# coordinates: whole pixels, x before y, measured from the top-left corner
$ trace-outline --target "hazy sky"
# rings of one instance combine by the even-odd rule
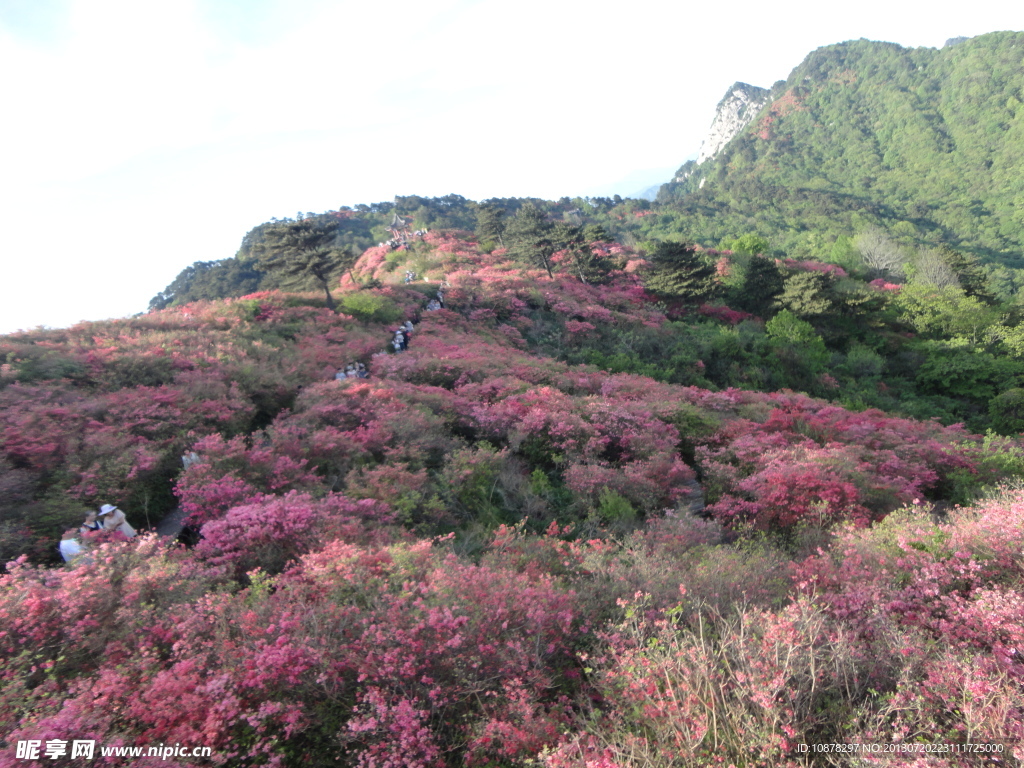
[[[700,144],[721,95],[737,80],[767,87],[784,77],[815,47],[859,37],[937,48],[949,37],[1024,28],[1024,4],[998,1],[920,3],[892,0],[825,5],[818,0],[643,3],[563,2],[559,0],[401,0],[388,3],[307,0],[0,0],[0,208],[5,224],[0,245],[0,333],[43,324],[56,327],[139,312],[188,263],[232,256],[248,228],[271,218],[392,199],[396,194],[554,197],[635,192],[669,176]]]

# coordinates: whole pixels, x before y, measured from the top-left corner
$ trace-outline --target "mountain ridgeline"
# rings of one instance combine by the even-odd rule
[[[969,252],[985,260],[1020,268],[1024,232],[1024,32],[996,32],[937,48],[912,48],[861,39],[824,47],[812,52],[786,79],[775,84],[765,105],[733,139],[705,161],[687,163],[659,193],[658,203],[683,215],[690,238],[715,241],[749,229],[770,238],[776,247],[787,251],[809,247],[808,234],[850,235],[870,224],[879,225],[906,244],[942,244]],[[737,83],[719,108],[727,109]]]

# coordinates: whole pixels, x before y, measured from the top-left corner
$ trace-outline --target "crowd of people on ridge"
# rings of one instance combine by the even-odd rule
[[[336,381],[350,378],[368,378],[369,374],[364,364],[360,362],[353,362],[348,364],[345,368],[338,370],[334,377]]]
[[[414,323],[410,320],[406,320],[404,324],[395,329],[391,344],[395,352],[407,351],[410,338],[414,330]],[[436,311],[444,308],[444,287],[445,283],[437,291],[434,298],[429,301],[426,307],[426,311]],[[415,278],[415,273],[411,271],[406,271],[406,283]]]

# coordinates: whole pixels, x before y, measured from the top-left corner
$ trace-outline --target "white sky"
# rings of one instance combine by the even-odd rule
[[[42,325],[55,327],[138,312],[189,263],[232,256],[248,228],[274,217],[392,199],[396,194],[545,197],[637,192],[668,177],[699,146],[719,100],[735,80],[770,87],[816,47],[858,37],[939,48],[948,37],[1024,28],[1024,4],[995,0],[919,2],[877,0],[832,5],[815,0],[627,3],[540,0],[402,0],[388,2],[305,0],[0,0],[0,216],[0,333]]]

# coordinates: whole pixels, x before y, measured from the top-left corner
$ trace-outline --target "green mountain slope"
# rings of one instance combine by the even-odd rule
[[[662,186],[658,201],[685,214],[692,236],[705,241],[755,231],[773,237],[775,247],[788,249],[807,231],[849,235],[870,223],[879,224],[907,242],[947,244],[995,261],[1020,266],[1024,232],[1024,32],[995,32],[938,50],[929,48],[906,49],[895,44],[857,40],[818,49],[773,89],[773,101],[713,159],[689,170],[687,179]]]

